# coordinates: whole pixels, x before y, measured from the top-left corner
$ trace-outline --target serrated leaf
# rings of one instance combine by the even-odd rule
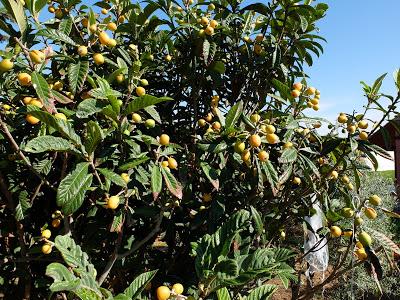
[[[77,135],[72,126],[68,121],[61,120],[56,118],[52,115],[44,111],[38,110],[38,108],[34,106],[28,105],[28,113],[37,118],[44,123],[60,132],[62,136],[69,139],[77,148],[78,146],[84,151],[83,146],[81,142],[80,136]]]
[[[89,62],[87,61],[80,61],[76,64],[69,64],[68,69],[68,76],[70,91],[74,94],[81,91],[82,88],[84,84],[89,71]]]
[[[155,271],[151,271],[143,273],[136,277],[133,281],[129,286],[129,287],[125,289],[124,294],[126,296],[130,298],[128,299],[134,300],[138,298],[145,287],[149,284],[156,274],[158,270],[153,270]]]
[[[276,170],[270,161],[265,161],[267,162],[263,162],[261,165],[269,183],[270,183],[271,187],[275,187],[278,181],[279,180],[277,171]]]
[[[56,101],[62,104],[68,104],[73,102],[73,100],[72,100],[66,96],[57,91],[53,90],[51,90],[50,93],[50,99],[53,99],[51,100]]]
[[[88,275],[92,277],[96,277],[97,273],[93,265],[89,262],[89,258],[87,254],[82,250],[80,246],[76,244],[74,240],[68,235],[58,235],[55,239],[54,244],[57,249],[61,254],[66,264],[72,268],[80,269],[81,271],[85,271]]]
[[[87,137],[85,143],[85,148],[88,154],[90,155],[94,152],[98,145],[103,139],[103,134],[102,130],[97,122],[90,120],[87,124],[87,129],[86,127],[87,133]]]
[[[54,41],[61,41],[65,43],[69,44],[73,46],[77,46],[77,44],[67,35],[59,31],[54,29],[46,28],[47,29],[42,29],[37,32],[36,35],[41,36],[43,36],[49,38]]]
[[[259,212],[252,206],[250,206],[251,213],[255,224],[255,228],[258,234],[260,235],[262,234],[264,229],[263,222],[262,218]]]
[[[281,157],[279,158],[279,162],[282,163],[289,163],[293,162],[297,160],[297,154],[298,154],[296,149],[294,148],[286,148],[282,153]]]
[[[70,35],[72,29],[73,21],[71,17],[67,17],[62,20],[59,25],[59,31],[66,35]]]
[[[206,65],[208,61],[208,59],[210,48],[210,44],[208,40],[206,39],[204,39],[203,42],[203,49],[202,47],[203,54],[203,58]]]
[[[119,174],[116,173],[108,169],[100,168],[98,169],[97,169],[105,178],[109,180],[115,184],[122,187],[126,187],[126,183]]]
[[[43,76],[38,73],[38,72],[35,71],[31,73],[32,84],[39,98],[43,101],[43,105],[45,106],[46,110],[50,112],[53,111],[54,105],[51,104],[49,100],[50,94],[50,90],[47,82]]]
[[[151,189],[153,196],[154,200],[156,200],[162,189],[162,177],[161,173],[160,168],[158,165],[154,165],[152,169],[151,176]]]
[[[126,163],[120,166],[119,169],[121,171],[126,171],[140,165],[141,164],[149,160],[150,158],[144,155],[143,156],[135,159],[130,160]]]
[[[79,163],[73,171],[69,174],[61,181],[57,191],[56,201],[58,206],[62,207],[63,211],[65,215],[69,215],[73,213],[80,208],[84,200],[85,193],[92,183],[92,179],[93,175],[88,173],[89,163],[83,162],[85,163]]]
[[[24,148],[24,151],[32,153],[40,153],[50,151],[57,151],[64,152],[74,150],[74,148],[72,144],[67,140],[60,137],[56,137],[47,135],[43,136],[39,136],[29,141],[28,142]]]
[[[102,102],[98,100],[91,98],[87,99],[86,99],[79,103],[77,108],[76,115],[79,118],[85,118],[89,117],[89,116],[102,111],[106,105]]]
[[[68,281],[76,279],[76,278],[65,266],[60,263],[54,262],[55,263],[50,263],[46,268],[46,275],[54,279],[55,282],[66,280]]]
[[[171,172],[166,170],[167,169],[162,168],[161,171],[165,182],[168,189],[173,195],[179,199],[182,199],[183,195],[182,188],[181,184],[178,182]]]
[[[227,145],[225,142],[221,142],[220,144],[213,144],[215,143],[207,144],[197,144],[197,147],[203,151],[207,152],[211,152],[216,154],[222,152],[226,150],[228,146]]]
[[[26,211],[31,207],[31,205],[28,200],[28,195],[27,191],[24,190],[20,192],[18,198],[18,204],[15,209],[15,217],[17,221],[20,221],[24,219],[26,215]]]
[[[270,299],[277,289],[276,285],[264,284],[263,285],[252,290],[246,298],[245,296],[245,300],[265,300]]]
[[[167,97],[157,97],[149,95],[145,95],[138,97],[128,104],[125,111],[125,115],[135,112],[136,112],[146,107],[154,105],[163,102],[167,101],[171,101],[174,99]]]
[[[33,163],[33,168],[39,173],[41,173],[45,175],[48,175],[51,169],[52,163],[53,162],[49,159],[46,159]]]
[[[214,272],[216,272],[218,277],[225,279],[225,278],[236,277],[239,273],[239,267],[236,261],[232,259],[226,259],[217,263],[215,267],[214,268]]]
[[[218,175],[217,171],[213,168],[206,162],[201,162],[200,165],[204,173],[216,190],[220,189],[219,188],[219,182]]]
[[[156,111],[155,106],[147,106],[149,107],[145,107],[144,109],[152,118],[153,119],[158,123],[161,124],[161,119],[159,113]]]
[[[306,31],[308,27],[308,23],[307,19],[303,16],[300,15],[299,17],[300,19],[300,25],[303,32],[307,32]]]
[[[217,296],[218,300],[231,300],[231,298],[228,290],[225,286],[224,288],[221,288],[216,291]]]
[[[230,128],[235,126],[235,124],[240,117],[241,114],[243,110],[243,103],[244,102],[240,101],[234,105],[229,111],[226,116],[225,123],[226,128]]]

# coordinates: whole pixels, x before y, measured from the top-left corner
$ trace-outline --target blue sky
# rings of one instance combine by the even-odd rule
[[[325,3],[329,4],[329,10],[326,17],[319,22],[320,34],[326,38],[328,42],[324,46],[325,50],[322,56],[315,60],[314,66],[307,70],[311,83],[321,90],[321,109],[317,114],[331,120],[340,112],[345,111],[349,112],[354,109],[359,110],[365,102],[360,82],[362,80],[369,84],[382,74],[388,72],[388,76],[384,83],[382,91],[394,95],[396,92],[392,78],[393,71],[400,66],[399,59],[400,43],[398,29],[398,13],[400,9],[400,0],[384,0],[380,1],[368,0],[326,0]]]

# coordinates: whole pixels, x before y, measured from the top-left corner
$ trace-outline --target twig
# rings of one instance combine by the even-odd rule
[[[122,240],[123,234],[123,229],[122,227],[119,233],[118,232],[118,237],[115,245],[113,253],[105,268],[103,272],[100,276],[98,280],[99,285],[103,285],[102,284],[107,277],[113,266],[116,260],[117,260],[118,252]]]
[[[32,204],[33,202],[39,193],[41,188],[43,184],[43,181],[41,181],[37,187],[32,197],[30,202],[32,206]]]
[[[29,63],[29,65],[33,72],[35,69],[35,65],[32,61],[29,55],[29,52],[27,47],[16,37],[14,37],[14,39],[19,45],[23,51]]]
[[[101,285],[107,277],[117,259],[121,259],[127,256],[128,256],[137,250],[150,240],[160,229],[161,224],[163,217],[164,210],[162,209],[158,217],[156,225],[150,233],[145,237],[141,240],[135,244],[133,245],[131,249],[121,254],[118,254],[118,249],[120,245],[120,243],[122,239],[122,229],[119,234],[118,239],[115,246],[114,251],[103,272],[100,276],[98,280],[99,284]]]
[[[4,122],[0,115],[0,125],[2,129],[2,130],[11,144],[11,145],[14,150],[27,166],[37,177],[41,179],[42,182],[51,188],[51,189],[56,190],[54,186],[50,183],[39,173],[35,170],[25,155],[24,155],[16,142],[8,129],[7,125]]]
[[[96,178],[99,183],[101,188],[103,189],[103,184],[98,173],[94,164],[93,160],[91,159],[89,162],[91,167],[92,167],[94,174]]]
[[[134,252],[138,249],[143,245],[149,241],[160,229],[161,224],[163,217],[164,210],[162,209],[158,217],[158,219],[156,225],[152,231],[144,238],[140,241],[135,244],[131,249],[123,253],[118,255],[117,259],[121,259],[127,256],[128,256]]]

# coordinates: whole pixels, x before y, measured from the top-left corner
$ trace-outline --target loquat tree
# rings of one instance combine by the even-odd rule
[[[367,169],[362,159],[367,158],[377,167],[376,155],[391,156],[384,150],[368,141],[369,134],[378,130],[385,120],[393,115],[400,98],[380,93],[383,75],[371,86],[364,84],[367,102],[361,113],[340,113],[336,123],[306,115],[309,110],[319,110],[321,92],[308,83],[303,67],[322,53],[324,38],[318,35],[317,22],[325,16],[328,6],[318,1],[269,0],[264,3],[245,4],[238,0],[192,1],[149,0],[139,4],[126,0],[90,2],[77,0],[1,0],[0,17],[1,44],[0,81],[0,141],[1,241],[0,286],[4,296],[22,299],[241,299],[268,299],[278,288],[268,280],[279,278],[285,288],[292,288],[294,299],[306,299],[318,292],[323,286],[362,263],[372,270],[377,281],[382,273],[375,245],[400,250],[382,239],[372,242],[377,230],[364,227],[362,217],[374,218],[381,212],[393,217],[398,216],[381,206],[379,194],[366,199],[359,198],[360,177]],[[306,253],[299,246],[307,229],[334,249],[345,249],[325,281],[306,290],[299,289],[298,276],[304,271],[307,255],[319,248],[317,243]],[[319,209],[324,223],[317,231],[305,221]],[[382,120],[367,120],[368,111],[377,109],[383,112]],[[400,88],[400,74],[395,72],[395,85]],[[326,132],[318,129],[324,124],[330,129]]]

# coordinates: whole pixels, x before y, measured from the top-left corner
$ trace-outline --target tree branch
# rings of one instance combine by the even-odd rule
[[[52,189],[55,190],[57,189],[39,173],[34,169],[32,165],[27,158],[22,152],[15,140],[8,129],[8,128],[6,124],[2,119],[0,115],[0,126],[2,130],[11,144],[11,145],[14,150],[18,155],[24,162],[29,169],[39,178],[40,178],[42,182]]]

